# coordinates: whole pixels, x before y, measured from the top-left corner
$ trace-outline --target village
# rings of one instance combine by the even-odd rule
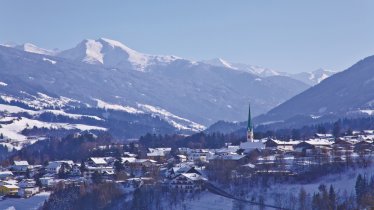
[[[227,144],[221,149],[161,148],[148,148],[146,153],[137,153],[123,152],[120,157],[107,156],[99,157],[89,157],[86,161],[76,162],[69,160],[60,160],[50,161],[42,165],[33,165],[24,160],[15,160],[11,165],[1,168],[0,175],[0,193],[5,199],[9,197],[16,198],[27,198],[44,191],[52,191],[58,184],[71,185],[79,185],[84,183],[113,182],[120,184],[126,189],[135,189],[143,185],[152,185],[159,183],[170,189],[186,193],[196,193],[206,189],[206,183],[228,183],[240,180],[247,180],[259,175],[291,177],[300,175],[304,173],[310,173],[316,166],[323,167],[329,164],[347,167],[354,165],[365,167],[370,166],[374,149],[374,130],[354,131],[352,135],[348,135],[337,138],[330,134],[315,134],[315,138],[307,140],[295,140],[283,141],[271,139],[254,140],[251,127],[249,127],[247,141],[236,145]],[[97,151],[107,149],[114,145],[96,147]],[[126,147],[126,145],[115,145],[117,147]],[[139,146],[135,143],[135,147]]]

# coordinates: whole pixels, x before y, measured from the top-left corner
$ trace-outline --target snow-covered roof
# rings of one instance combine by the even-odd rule
[[[255,141],[257,142],[241,142],[240,144],[240,148],[245,150],[248,149],[264,149],[265,147],[264,143],[260,141]]]
[[[310,139],[304,142],[306,142],[306,143],[316,146],[329,146],[333,144],[335,142],[330,141],[326,139]]]
[[[155,150],[150,153],[147,153],[147,156],[150,157],[154,157],[165,156],[165,155],[164,151],[159,151]]]
[[[26,161],[14,161],[14,165],[19,166],[27,166],[30,164]]]
[[[255,165],[250,163],[246,164],[241,166],[244,167],[255,168]]]
[[[128,162],[132,163],[130,162],[135,162],[136,160],[136,158],[132,157],[123,157],[121,158],[122,162],[123,163]]]
[[[211,158],[210,159],[210,160],[214,159],[229,160],[239,160],[245,157],[245,155],[233,154],[229,154],[231,155],[216,155]]]
[[[147,162],[156,163],[158,162],[150,159],[136,159],[135,162],[138,163],[142,163]]]
[[[107,164],[107,161],[106,163],[105,158],[93,157],[91,157],[90,160],[91,160],[95,163],[94,164],[102,165],[100,164]]]
[[[195,173],[183,173],[179,175],[183,176],[186,177],[186,178],[191,180],[194,181],[203,180],[203,181],[207,180],[207,179],[200,175]]]
[[[0,171],[0,177],[3,176],[12,175],[14,174],[10,171]]]
[[[15,185],[11,185],[5,184],[6,185],[1,185],[9,189],[19,189],[19,187]]]
[[[295,145],[300,143],[301,141],[294,140],[288,141],[274,140],[272,138],[271,142],[272,141],[279,145]]]
[[[315,135],[320,138],[331,138],[334,136],[332,134],[328,134],[316,133]]]

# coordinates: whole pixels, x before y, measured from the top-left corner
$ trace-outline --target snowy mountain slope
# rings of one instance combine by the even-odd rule
[[[284,76],[287,74],[282,72],[278,72],[272,69],[259,66],[246,64],[236,63],[232,63],[221,58],[215,58],[215,59],[200,61],[204,63],[214,66],[221,67],[225,67],[234,70],[242,71],[250,73],[261,77],[276,76]]]
[[[319,83],[323,80],[336,73],[336,72],[329,70],[321,68],[311,72],[304,72],[292,74],[284,72],[280,72],[269,68],[253,65],[244,64],[238,63],[232,63],[221,58],[217,58],[200,62],[219,67],[225,67],[234,70],[247,72],[256,75],[260,77],[281,76],[289,77],[300,81],[311,86],[315,85]]]
[[[52,56],[57,54],[58,52],[53,50],[49,50],[41,48],[31,43],[23,43],[25,44],[17,45],[8,45],[8,47],[11,47],[22,50],[26,52],[35,53],[37,54],[48,55]]]
[[[84,40],[75,47],[71,49],[60,52],[58,56],[77,61],[82,61],[91,64],[100,64],[108,68],[125,69],[134,69],[140,71],[146,71],[148,66],[151,65],[166,64],[174,61],[181,58],[173,56],[160,56],[143,54],[136,51],[117,41],[104,38],[99,39],[95,40],[90,39]]]
[[[119,105],[109,104],[99,100],[98,108],[91,108],[87,105],[64,97],[54,98],[38,92],[36,96],[30,94],[17,96],[0,95],[0,125],[5,123],[4,130],[4,134],[7,138],[11,138],[16,142],[25,140],[26,136],[18,133],[27,128],[33,128],[33,126],[23,126],[17,125],[19,130],[13,131],[7,131],[7,125],[14,123],[9,123],[7,119],[12,118],[18,119],[23,118],[34,121],[31,123],[38,128],[73,130],[110,130],[116,136],[120,138],[135,138],[148,132],[165,133],[186,133],[197,132],[204,129],[205,127],[162,110],[155,110],[154,113],[150,110],[141,111],[131,107],[124,107]],[[139,131],[126,131],[126,127],[140,127]],[[151,106],[141,105],[150,109],[155,108]],[[45,103],[44,99],[49,99],[49,103]],[[115,126],[121,126],[119,129]],[[47,126],[48,122],[51,125]]]
[[[309,87],[305,84],[290,78],[275,79],[270,77],[263,78],[240,71],[234,71],[225,67],[219,67],[169,56],[153,56],[135,52],[127,48],[120,43],[105,39],[100,39],[95,41],[84,41],[75,48],[61,53],[65,58],[53,56],[35,54],[0,46],[0,79],[8,86],[0,86],[0,94],[21,96],[22,91],[32,95],[43,93],[57,98],[62,97],[69,98],[94,107],[98,106],[97,99],[112,104],[139,109],[138,104],[144,104],[159,108],[188,121],[184,121],[186,127],[195,127],[187,122],[189,121],[206,126],[222,119],[231,121],[238,120],[245,120],[248,102],[251,101],[255,116],[267,111],[298,93]],[[86,63],[93,60],[94,65]],[[94,50],[87,53],[87,49]],[[94,46],[87,47],[88,43]]]
[[[360,112],[360,110],[372,110],[374,105],[372,102],[374,98],[374,75],[373,71],[374,67],[374,56],[370,56],[353,65],[353,66],[342,72],[337,73],[323,81],[319,84],[305,91],[273,109],[266,114],[258,117],[256,120],[259,122],[286,120],[298,116],[298,117],[321,118],[324,116],[333,115],[343,117],[355,112]]]
[[[321,68],[311,72],[304,72],[295,74],[291,74],[290,77],[301,81],[307,84],[312,85],[318,84],[329,77],[336,73],[336,72],[329,70]]]

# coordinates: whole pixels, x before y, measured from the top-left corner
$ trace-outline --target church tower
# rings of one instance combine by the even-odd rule
[[[251,117],[251,113],[250,104],[249,107],[248,119],[247,128],[247,140],[248,142],[252,142],[254,141],[253,126]]]

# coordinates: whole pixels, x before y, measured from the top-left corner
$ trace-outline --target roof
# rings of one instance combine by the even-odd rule
[[[4,187],[11,189],[19,189],[19,187],[15,185],[11,185],[5,184],[7,185],[1,185]]]
[[[250,163],[246,164],[241,166],[244,167],[255,168],[255,165]]]
[[[295,145],[301,142],[302,141],[290,140],[292,141],[287,141],[275,140],[271,139],[267,141],[272,141],[278,145]]]
[[[158,162],[150,159],[136,159],[135,162],[137,163],[141,163],[148,162],[148,161],[152,163],[156,163]]]
[[[152,153],[147,153],[148,158],[149,157],[152,157],[165,156],[165,152],[163,151],[153,150],[155,151],[150,152]]]
[[[200,175],[195,173],[184,173],[180,174],[180,175],[185,177],[191,180],[196,181],[201,180],[205,180],[203,181],[207,180],[207,179]]]
[[[136,158],[132,157],[122,157],[121,160],[123,163],[127,162],[131,162],[129,163],[134,162],[136,161]]]
[[[0,176],[5,175],[12,175],[14,174],[10,171],[0,171]]]
[[[255,141],[257,142],[241,142],[240,144],[240,148],[245,150],[248,149],[261,149],[265,148],[265,147],[264,143],[260,141]]]
[[[245,155],[231,154],[233,155],[216,155],[211,158],[212,159],[228,160],[239,160],[245,157]]]
[[[107,164],[107,163],[104,158],[95,157],[91,157],[90,160],[91,160],[96,164]]]
[[[14,165],[19,166],[27,166],[30,164],[26,161],[14,161]]]

